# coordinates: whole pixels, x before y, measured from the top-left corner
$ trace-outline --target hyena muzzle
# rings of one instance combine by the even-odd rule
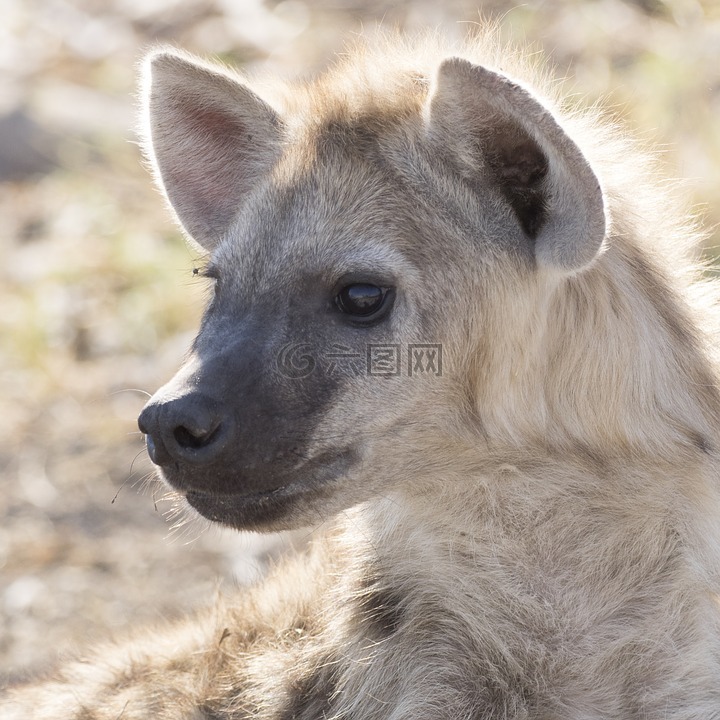
[[[589,113],[564,113],[522,81],[522,61],[494,49],[489,37],[480,37],[455,54],[429,43],[361,45],[318,79],[293,85],[257,83],[170,49],[153,53],[147,63],[144,112],[146,149],[161,187],[189,240],[204,251],[212,297],[181,372],[150,400],[138,420],[151,458],[180,499],[206,518],[234,528],[266,531],[319,527],[307,551],[284,561],[257,586],[184,623],[97,652],[87,662],[65,665],[56,679],[15,692],[12,718],[299,720],[624,720],[720,718],[720,490],[717,448],[720,413],[716,352],[717,294],[698,277],[681,249],[696,239],[669,197],[655,185],[638,151]]]

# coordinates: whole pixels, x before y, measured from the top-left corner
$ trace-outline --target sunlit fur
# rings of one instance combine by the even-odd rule
[[[596,112],[564,107],[552,82],[520,53],[501,46],[487,30],[460,48],[447,48],[435,37],[420,42],[391,37],[357,44],[320,78],[297,87],[258,80],[254,90],[284,117],[294,138],[330,118],[367,116],[369,121],[425,114],[438,59],[456,54],[506,73],[535,88],[585,154],[601,179],[610,226],[601,253],[587,268],[566,274],[539,267],[530,272],[500,258],[490,258],[486,272],[494,279],[483,297],[457,297],[474,269],[456,266],[444,343],[462,381],[442,384],[444,398],[421,407],[413,434],[372,439],[383,471],[394,482],[374,497],[323,522],[307,553],[283,561],[258,588],[227,598],[199,616],[153,632],[133,629],[135,639],[95,650],[81,662],[63,664],[54,679],[22,690],[0,712],[3,718],[102,720],[256,718],[266,720],[472,720],[509,718],[541,720],[682,720],[720,718],[720,500],[717,290],[692,257],[699,233],[673,187],[661,182],[653,160]],[[392,414],[391,398],[375,407],[379,418]],[[413,153],[412,147],[394,147],[388,137],[388,152]]]

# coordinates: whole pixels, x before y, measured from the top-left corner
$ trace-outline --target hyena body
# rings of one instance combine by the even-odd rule
[[[637,152],[587,115],[564,114],[491,67],[524,75],[484,37],[455,55],[427,43],[418,51],[359,48],[318,80],[286,91],[269,85],[250,86],[230,73],[172,52],[158,52],[148,62],[147,149],[180,224],[210,254],[206,274],[215,280],[215,293],[186,366],[148,404],[139,421],[162,475],[202,516],[234,527],[264,530],[320,525],[307,552],[282,562],[261,585],[186,623],[102,650],[62,669],[57,680],[18,691],[4,713],[23,718],[341,720],[533,718],[559,720],[720,718],[720,496],[718,442],[720,423],[713,290],[698,280],[683,252],[695,238],[666,196],[653,187]],[[400,374],[324,366],[320,357],[334,349],[365,359],[369,346],[400,348]],[[425,343],[442,347],[442,373],[414,374],[410,346]],[[288,348],[301,346],[310,357],[284,367]]]

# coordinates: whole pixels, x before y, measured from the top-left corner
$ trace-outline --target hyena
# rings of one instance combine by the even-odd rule
[[[203,272],[215,289],[184,367],[147,404],[138,421],[159,474],[199,515],[232,528],[266,531],[316,527],[308,549],[278,563],[262,583],[185,622],[104,648],[59,669],[56,678],[15,691],[2,717],[101,720],[322,720],[680,720],[720,718],[720,423],[716,299],[688,250],[698,235],[640,151],[590,111],[567,108],[539,72],[483,35],[454,50],[437,41],[360,43],[317,79],[291,84],[249,80],[174,50],[157,50],[147,60],[144,91],[145,146],[159,183],[183,230],[208,256]]]

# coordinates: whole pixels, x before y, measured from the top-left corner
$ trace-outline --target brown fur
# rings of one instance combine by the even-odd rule
[[[486,137],[481,118],[503,115],[502,94],[524,98],[518,90],[498,87],[483,98],[469,94],[466,107],[454,103],[450,79],[479,77],[469,64],[447,69],[448,85],[435,77],[442,58],[457,55],[540,88],[549,86],[522,58],[501,48],[486,34],[453,51],[433,40],[405,47],[396,37],[369,47],[361,45],[319,79],[298,88],[261,84],[238,92],[253,109],[243,117],[271,128],[244,168],[242,181],[217,194],[217,212],[211,217],[173,184],[158,154],[158,172],[179,219],[221,266],[244,278],[235,297],[262,298],[264,290],[292,282],[306,263],[356,255],[392,265],[409,290],[417,286],[436,300],[404,321],[401,339],[436,338],[443,343],[443,378],[359,379],[334,397],[308,444],[309,458],[326,449],[348,424],[364,434],[362,468],[272,527],[323,521],[307,552],[283,561],[259,586],[183,623],[94,651],[87,659],[61,668],[56,679],[18,690],[2,707],[2,718],[101,720],[135,719],[456,720],[680,720],[720,718],[720,491],[717,292],[689,256],[697,235],[683,208],[654,182],[656,171],[643,153],[591,113],[563,110],[557,100],[543,99],[583,156],[536,106],[527,104],[527,118]],[[547,157],[562,202],[564,172],[577,172],[593,191],[584,158],[600,178],[607,230],[578,250],[567,244],[599,227],[597,204],[554,226],[552,202],[527,235],[537,235],[534,258],[502,245],[511,211],[521,215],[536,204],[537,178],[545,174],[534,147]],[[174,152],[171,115],[166,116],[167,137],[154,126],[153,152]],[[544,127],[528,151],[515,135],[536,118]],[[255,238],[240,251],[228,227],[232,208],[242,206],[236,237]],[[262,231],[283,237],[278,257]],[[486,242],[477,258],[476,229]],[[489,214],[475,216],[480,196]],[[279,224],[267,230],[268,212]],[[543,237],[548,221],[556,235]]]

